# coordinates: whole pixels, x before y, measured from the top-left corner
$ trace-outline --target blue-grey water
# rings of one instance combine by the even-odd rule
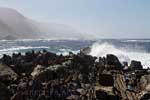
[[[97,57],[104,56],[109,53],[115,54],[119,59],[121,62],[125,61],[129,62],[132,60],[137,60],[141,61],[144,67],[150,67],[150,39],[102,39],[100,40],[91,41],[89,40],[0,40],[0,56],[1,58],[3,54],[8,54],[10,55],[15,52],[21,52],[23,53],[30,50],[36,50],[36,51],[40,50],[45,49],[52,52],[59,54],[63,54],[65,55],[69,53],[67,52],[73,51],[71,52],[75,53],[79,52],[80,49],[87,47],[91,47],[92,49],[91,53],[90,54]]]

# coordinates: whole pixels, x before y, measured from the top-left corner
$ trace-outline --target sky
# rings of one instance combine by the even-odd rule
[[[50,22],[64,24],[69,25],[75,29],[85,34],[90,34],[97,37],[102,38],[150,38],[150,0],[0,0],[0,7],[7,7],[16,9],[18,11],[23,14],[23,15],[35,20],[42,22]]]

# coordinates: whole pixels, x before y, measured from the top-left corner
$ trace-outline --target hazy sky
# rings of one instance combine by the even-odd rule
[[[0,6],[3,7],[15,8],[16,9],[23,14],[28,17],[39,21],[60,23],[69,25],[82,32],[89,33],[95,35],[95,34],[100,37],[103,38],[150,38],[150,0],[0,0]]]

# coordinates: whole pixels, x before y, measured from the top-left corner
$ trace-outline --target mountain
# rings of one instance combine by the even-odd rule
[[[0,8],[0,39],[36,39],[41,38],[62,39],[85,39],[86,36],[85,36],[79,32],[75,30],[71,27],[67,25],[54,23],[44,23],[35,21],[24,16],[20,13],[14,9],[10,8]]]

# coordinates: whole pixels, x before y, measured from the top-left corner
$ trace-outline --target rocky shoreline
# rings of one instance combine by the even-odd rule
[[[106,55],[106,57],[102,57],[98,58],[97,57],[93,57],[81,50],[81,52],[77,54],[74,54],[70,52],[68,56],[58,55],[45,50],[37,52],[33,51],[26,52],[24,56],[20,53],[15,54],[15,53],[11,56],[7,55],[3,55],[3,56],[0,60],[0,100],[150,100],[150,69],[143,69],[141,62],[133,60],[129,66],[127,62],[121,63],[115,55],[111,54]]]

